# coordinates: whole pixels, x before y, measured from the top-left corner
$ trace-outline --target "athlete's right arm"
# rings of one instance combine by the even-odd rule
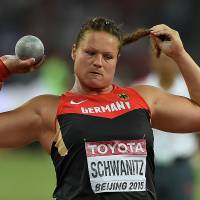
[[[2,113],[0,113],[0,148],[6,148],[10,147],[13,148],[22,146],[36,141],[40,142],[43,147],[49,152],[52,141],[53,142],[55,131],[53,126],[55,121],[56,113],[57,106],[59,98],[57,96],[49,95],[43,95],[34,98],[29,101],[20,107],[14,110]]]
[[[55,119],[55,115],[58,101],[58,97],[51,95],[44,95],[32,99],[20,107],[12,111],[0,113],[0,148],[11,147],[18,147],[23,145],[28,144],[34,141],[39,141],[45,149],[49,151],[50,143],[52,142],[54,133],[53,124]],[[0,58],[11,73],[19,73],[28,72],[40,66],[43,61],[36,65],[34,63],[34,59],[29,59],[24,61],[20,60],[13,56],[4,56]],[[0,89],[2,86],[2,80],[0,83]],[[0,73],[0,77],[3,77]]]

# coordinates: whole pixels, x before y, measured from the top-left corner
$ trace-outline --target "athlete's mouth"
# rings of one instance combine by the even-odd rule
[[[103,75],[101,73],[94,71],[92,72],[90,72],[90,73],[98,75]]]

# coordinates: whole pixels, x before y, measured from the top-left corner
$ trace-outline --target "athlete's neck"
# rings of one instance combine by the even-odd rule
[[[78,82],[76,80],[74,85],[70,91],[70,92],[82,94],[96,95],[109,93],[110,92],[113,90],[113,86],[112,84],[106,87],[102,88],[92,88],[84,86]]]

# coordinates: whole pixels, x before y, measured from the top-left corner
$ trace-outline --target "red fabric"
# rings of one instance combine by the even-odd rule
[[[86,95],[69,92],[68,92],[61,96],[61,97],[57,112],[57,116],[60,115],[64,114],[75,113],[89,115],[99,117],[109,118],[111,119],[117,117],[126,113],[133,110],[140,109],[145,109],[149,111],[150,114],[150,110],[149,107],[145,101],[134,89],[130,88],[122,88],[118,86],[114,85],[114,90],[109,93],[97,95]],[[120,94],[122,94],[127,95],[127,99],[120,98]]]
[[[5,81],[3,80],[7,79],[10,74],[9,70],[8,69],[4,63],[3,63],[1,59],[0,60],[0,81]]]

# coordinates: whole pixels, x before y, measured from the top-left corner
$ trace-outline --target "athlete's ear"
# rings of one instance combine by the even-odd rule
[[[77,45],[73,44],[71,54],[72,60],[75,61],[76,55],[76,46]]]

